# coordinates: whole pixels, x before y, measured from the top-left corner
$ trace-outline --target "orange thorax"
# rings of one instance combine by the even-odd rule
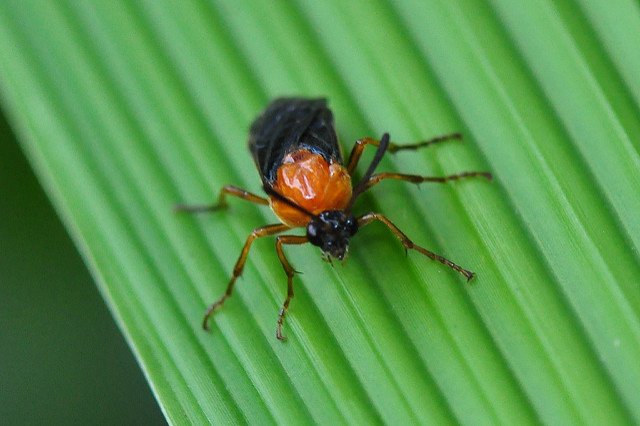
[[[315,214],[328,210],[340,210],[346,207],[351,197],[352,189],[350,176],[342,164],[334,163],[329,164],[321,155],[302,149],[287,155],[278,170],[274,189],[281,194],[305,209]],[[270,198],[272,209],[282,222],[293,227],[304,226],[311,220],[307,215],[277,200]]]

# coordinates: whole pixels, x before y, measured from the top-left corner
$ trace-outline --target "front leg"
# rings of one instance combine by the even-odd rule
[[[287,295],[278,316],[276,334],[277,339],[283,341],[287,339],[282,333],[282,327],[289,304],[294,295],[293,284],[293,277],[296,272],[287,259],[283,250],[283,244],[298,245],[307,243],[308,241],[307,236],[298,236],[284,235],[282,236],[278,236],[276,240],[276,251],[278,256],[287,276]]]
[[[233,291],[234,285],[238,277],[242,274],[245,263],[248,256],[251,245],[255,239],[279,233],[289,229],[289,226],[282,224],[273,224],[254,229],[247,239],[244,245],[240,255],[234,267],[231,279],[224,294],[216,301],[209,306],[205,313],[202,324],[203,329],[208,331],[209,327],[208,322],[213,312],[223,305],[226,299],[230,297]]]
[[[393,153],[402,150],[416,150],[420,148],[427,147],[442,142],[452,140],[461,140],[463,136],[459,133],[454,133],[450,134],[438,136],[431,139],[410,144],[399,145],[392,142],[389,143],[388,152]],[[357,140],[349,156],[347,163],[347,169],[350,175],[352,175],[358,163],[363,151],[366,146],[371,145],[377,147],[381,142],[370,137],[366,137],[361,139]]]
[[[437,261],[447,266],[463,275],[469,282],[475,275],[474,273],[461,267],[453,262],[414,243],[395,225],[387,218],[384,215],[376,213],[368,213],[358,218],[358,226],[361,227],[366,225],[375,220],[377,220],[385,224],[401,242],[406,249],[413,249],[432,259]]]

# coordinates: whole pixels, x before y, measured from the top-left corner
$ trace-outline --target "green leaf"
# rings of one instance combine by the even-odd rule
[[[3,106],[34,168],[85,259],[171,423],[531,423],[571,423],[618,424],[640,422],[640,250],[640,55],[640,8],[629,0],[410,2],[293,1],[213,2],[150,0],[137,2],[8,0],[0,3],[0,92]],[[295,278],[296,295],[285,324],[286,344],[275,340],[275,318],[286,293],[286,279],[269,238],[255,243],[234,295],[213,318],[211,334],[199,328],[204,308],[222,293],[245,238],[254,227],[277,221],[271,212],[233,199],[229,211],[197,216],[173,215],[173,204],[212,202],[223,184],[232,183],[258,193],[260,181],[246,147],[247,127],[270,99],[282,95],[327,96],[346,150],[360,137],[389,131],[396,142],[408,142],[461,130],[466,140],[386,157],[379,169],[440,176],[467,170],[491,170],[495,180],[470,179],[445,185],[383,182],[357,203],[357,212],[381,211],[418,243],[478,273],[470,286],[456,273],[411,251],[409,255],[381,224],[365,228],[353,239],[349,261],[330,267],[312,246],[286,248],[291,262],[302,273]]]

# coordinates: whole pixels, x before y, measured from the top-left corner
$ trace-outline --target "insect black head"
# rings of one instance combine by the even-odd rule
[[[352,214],[339,210],[329,210],[323,212],[316,216],[308,223],[306,231],[307,237],[310,243],[321,248],[323,253],[339,260],[343,259],[347,252],[350,238],[357,232],[358,228],[357,220]]]

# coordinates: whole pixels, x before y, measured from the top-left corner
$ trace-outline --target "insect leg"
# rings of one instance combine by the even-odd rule
[[[430,139],[411,144],[404,144],[400,145],[394,144],[396,146],[390,146],[389,151],[393,153],[394,152],[402,150],[416,150],[421,148],[430,146],[438,143],[453,140],[462,140],[462,133],[450,133],[452,134],[441,135],[434,137]]]
[[[277,322],[276,335],[277,339],[283,341],[287,339],[282,333],[282,327],[289,304],[294,295],[293,284],[293,277],[296,272],[287,260],[283,250],[283,244],[298,245],[307,243],[308,241],[307,236],[298,236],[284,235],[276,237],[276,248],[277,254],[284,269],[287,276],[287,296],[280,310]]]
[[[406,249],[412,249],[417,251],[428,257],[441,263],[460,273],[469,281],[476,275],[472,272],[463,268],[449,260],[422,247],[415,244],[395,225],[387,218],[381,214],[371,212],[362,216],[357,219],[359,227],[365,226],[375,220],[377,220],[385,224],[401,242]]]
[[[234,267],[232,276],[227,286],[225,293],[216,301],[209,306],[206,311],[203,320],[202,325],[205,330],[209,330],[208,321],[214,311],[223,305],[227,298],[231,297],[236,279],[242,274],[243,270],[251,245],[255,239],[279,233],[291,228],[289,226],[282,224],[275,224],[273,225],[267,225],[253,230],[247,239],[244,245],[240,255]]]
[[[388,152],[393,153],[402,150],[415,150],[438,143],[450,140],[461,140],[462,136],[459,132],[450,134],[438,136],[431,139],[411,144],[398,145],[393,142],[389,144]],[[356,167],[364,149],[368,145],[372,145],[377,147],[379,145],[379,141],[369,137],[357,140],[350,154],[347,164],[347,169],[350,175],[354,171]]]
[[[197,213],[202,212],[209,212],[219,210],[227,207],[226,195],[229,195],[237,197],[257,204],[268,205],[269,201],[266,199],[232,185],[226,185],[221,190],[218,198],[218,202],[214,204],[204,205],[187,205],[179,204],[174,207],[174,211],[179,212]]]
[[[363,151],[366,146],[371,145],[376,147],[379,146],[379,140],[374,139],[370,137],[366,137],[356,141],[349,156],[347,163],[347,170],[350,175],[352,175],[358,163]],[[390,143],[387,150],[393,152],[395,144]]]
[[[471,177],[483,177],[489,180],[492,180],[492,174],[488,172],[481,172],[473,171],[471,172],[464,172],[457,174],[441,177],[436,177],[413,175],[407,174],[391,173],[385,172],[373,175],[366,184],[365,189],[368,189],[385,179],[401,180],[417,184],[425,182],[445,183]]]

